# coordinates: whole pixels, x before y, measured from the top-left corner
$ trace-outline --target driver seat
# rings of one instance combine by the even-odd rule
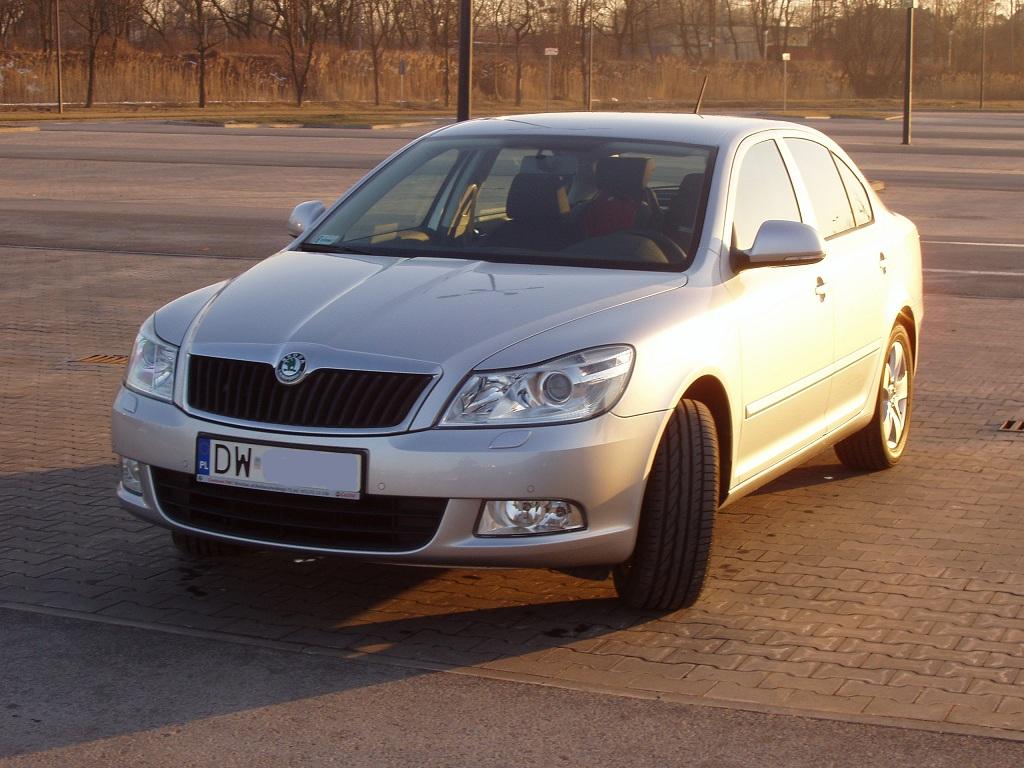
[[[575,240],[568,218],[570,207],[564,183],[558,175],[544,173],[519,173],[513,179],[506,199],[506,214],[510,220],[501,225],[480,244],[485,246],[550,251],[560,250]]]

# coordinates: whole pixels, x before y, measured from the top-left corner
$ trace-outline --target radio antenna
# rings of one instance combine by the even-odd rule
[[[700,114],[700,110],[702,105],[703,98],[708,81],[710,75],[705,74],[696,103],[693,110],[693,114]]]

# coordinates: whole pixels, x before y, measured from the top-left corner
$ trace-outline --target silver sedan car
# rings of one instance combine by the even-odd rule
[[[843,150],[819,132],[794,124],[737,118],[644,114],[557,114],[476,120],[443,128],[415,141],[377,167],[330,207],[304,202],[291,215],[292,244],[234,279],[187,294],[158,310],[141,326],[113,412],[113,445],[121,460],[120,502],[134,515],[170,529],[179,549],[203,557],[246,546],[444,566],[542,567],[613,574],[618,593],[631,606],[667,610],[693,604],[705,579],[716,511],[831,445],[850,467],[877,471],[898,462],[907,444],[922,307],[919,238],[913,223],[887,209]]]

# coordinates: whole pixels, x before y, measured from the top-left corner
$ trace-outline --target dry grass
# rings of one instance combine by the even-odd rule
[[[708,105],[777,108],[781,105],[782,65],[759,62],[721,63],[708,70],[694,68],[678,58],[663,58],[656,61],[599,62],[595,70],[594,95],[601,108],[691,108],[705,73],[711,74],[705,100]],[[115,58],[105,53],[98,62],[96,104],[187,105],[197,100],[195,55],[126,51]],[[292,98],[284,57],[273,53],[249,52],[217,53],[208,64],[208,99],[228,104],[233,115],[245,104],[287,104]],[[373,92],[372,69],[366,53],[326,49],[317,57],[309,93],[309,101],[346,106],[345,115],[361,110],[372,123],[381,110],[370,107]],[[386,53],[382,81],[382,102],[394,106],[400,98],[399,58],[408,61],[403,107],[444,114],[443,61],[429,53]],[[892,110],[896,103],[888,100],[856,101],[837,69],[815,62],[791,62],[788,95],[792,106]],[[54,102],[56,88],[54,58],[31,52],[0,52],[0,105],[27,105]],[[552,101],[546,98],[547,62],[541,56],[527,59],[524,74],[524,109],[568,109],[578,106],[583,85],[577,62],[570,57],[559,57],[552,71]],[[475,99],[478,112],[513,112],[514,70],[510,57],[478,56],[475,75]],[[977,77],[966,75],[936,75],[923,80],[915,89],[920,104],[962,101],[967,106],[978,93]],[[65,55],[65,101],[72,103],[84,101],[86,74],[84,55],[74,52]],[[996,73],[987,80],[986,93],[993,103],[1024,98],[1024,78]],[[455,63],[451,70],[451,92],[454,99]]]

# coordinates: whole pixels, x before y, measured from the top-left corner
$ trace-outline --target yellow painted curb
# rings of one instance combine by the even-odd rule
[[[37,132],[41,129],[37,126],[10,126],[0,125],[0,133],[10,133],[33,132]]]

